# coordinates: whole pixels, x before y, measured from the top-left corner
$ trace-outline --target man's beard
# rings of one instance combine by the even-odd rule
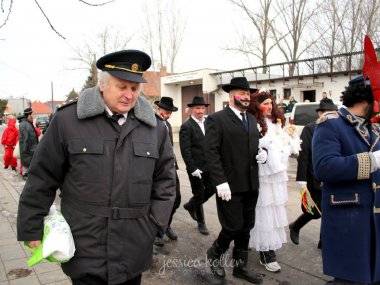
[[[248,100],[239,100],[235,98],[234,97],[234,102],[235,106],[236,106],[242,109],[243,110],[247,110],[249,107],[250,101]]]

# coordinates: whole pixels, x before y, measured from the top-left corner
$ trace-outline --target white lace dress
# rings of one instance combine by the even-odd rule
[[[287,241],[285,229],[288,224],[286,208],[286,204],[288,199],[287,187],[288,175],[287,177],[288,158],[292,153],[296,154],[300,149],[301,140],[297,137],[293,138],[281,127],[281,124],[275,124],[267,119],[268,130],[264,137],[260,139],[259,146],[268,149],[268,156],[266,164],[259,164],[259,194],[255,213],[255,225],[250,234],[249,246],[259,251],[277,250],[283,246],[281,245]]]

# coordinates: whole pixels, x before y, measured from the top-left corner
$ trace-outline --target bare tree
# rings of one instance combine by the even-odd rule
[[[153,64],[156,68],[161,68],[170,64],[170,71],[174,73],[175,64],[181,45],[184,35],[186,24],[185,18],[175,4],[175,0],[154,0],[155,5],[150,5],[153,1],[144,1],[145,20],[142,24],[142,38],[151,56]]]
[[[97,73],[96,62],[99,57],[103,55],[114,51],[126,49],[133,37],[133,35],[126,35],[125,30],[122,36],[119,31],[112,30],[111,32],[109,27],[106,27],[103,31],[96,36],[95,40],[90,40],[85,42],[83,46],[72,48],[75,56],[71,59],[77,63],[73,69],[86,69],[89,71],[90,75],[86,82],[85,87],[94,86],[97,82]]]
[[[240,43],[236,46],[232,46],[225,49],[237,52],[245,55],[249,57],[250,55],[255,57],[260,60],[261,63],[264,67],[268,62],[268,56],[271,50],[276,46],[276,42],[271,41],[270,35],[272,26],[274,25],[275,16],[271,14],[273,0],[259,0],[260,8],[249,6],[250,1],[238,0],[227,0],[232,4],[241,9],[243,13],[247,16],[251,25],[251,30],[254,31],[253,34],[248,34],[244,32],[240,37]],[[262,72],[266,73],[266,67]],[[257,42],[257,34],[259,38]]]
[[[0,10],[1,14],[0,15],[3,19],[0,25],[0,29],[4,27],[7,23],[12,12],[13,12],[12,8],[13,6],[14,0],[1,0],[0,5]],[[40,5],[39,0],[33,0],[36,6],[40,11],[52,30],[60,37],[63,39],[67,39],[60,33],[59,33],[52,23],[48,15],[45,11],[43,7]],[[80,0],[76,0],[79,2],[88,6],[102,6],[110,3],[114,1],[116,0],[109,0],[104,2],[96,3],[92,3],[88,1]],[[8,2],[9,3],[7,7],[6,6],[6,2]]]
[[[280,16],[280,21],[276,22],[276,25],[272,25],[272,33],[278,47],[282,54],[289,63],[289,74],[290,76],[294,75],[295,66],[292,62],[297,60],[312,46],[317,42],[320,37],[306,39],[305,32],[310,25],[311,21],[319,10],[319,6],[311,7],[310,1],[304,0],[297,0],[285,1],[277,0],[277,10]]]

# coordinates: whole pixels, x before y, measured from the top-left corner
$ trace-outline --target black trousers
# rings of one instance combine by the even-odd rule
[[[250,235],[250,230],[254,227],[255,219],[255,209],[257,201],[258,193],[249,191],[250,192],[237,193],[233,193],[230,201],[224,201],[218,197],[216,198],[218,217],[222,228],[217,239],[218,245],[223,252],[227,251],[230,245],[231,241],[234,241],[235,248],[241,250],[248,250],[248,247]]]
[[[75,285],[106,285],[109,283],[99,277],[92,275],[87,275],[83,277],[76,279],[72,279],[72,284]],[[141,279],[142,275],[140,273],[140,275],[134,278],[123,283],[118,284],[120,285],[140,285],[141,283]]]
[[[169,220],[168,224],[169,228],[172,222],[173,217],[176,211],[180,205],[181,201],[180,184],[179,178],[177,172],[176,173],[176,195],[172,211]]]
[[[191,173],[188,173],[189,178],[193,195],[190,199],[188,203],[191,207],[196,209],[196,213],[200,223],[205,223],[203,208],[203,204],[216,192],[215,188],[212,184],[210,179],[209,172],[202,172],[202,179],[192,176]]]

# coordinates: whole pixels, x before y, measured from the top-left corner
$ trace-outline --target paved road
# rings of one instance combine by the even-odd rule
[[[160,255],[154,256],[152,268],[144,274],[143,284],[212,284],[211,273],[205,265],[205,252],[216,237],[220,229],[217,217],[215,201],[213,196],[205,205],[206,222],[211,234],[207,236],[199,235],[196,226],[182,206],[191,196],[190,186],[183,161],[179,160],[180,171],[178,171],[181,183],[182,203],[173,220],[173,227],[179,235],[179,240],[175,242],[167,241]],[[28,285],[39,284],[71,284],[57,265],[47,263],[41,264],[30,270],[25,264],[27,255],[21,244],[16,241],[15,227],[18,197],[23,187],[23,182],[21,178],[12,174],[10,170],[1,169],[0,174],[0,285],[11,284],[24,284]],[[278,259],[282,267],[282,272],[274,274],[266,272],[258,261],[258,255],[254,250],[249,253],[249,267],[264,274],[264,284],[324,284],[329,278],[322,273],[320,251],[316,248],[318,240],[320,223],[317,221],[313,221],[301,231],[300,245],[296,246],[291,243],[286,244],[278,253]],[[300,214],[299,198],[294,184],[296,161],[292,158],[290,162],[289,175],[290,179],[288,185],[289,192],[288,217],[291,221]],[[250,284],[232,277],[232,269],[227,266],[227,279],[226,284]],[[179,159],[178,145],[176,145],[175,150]]]

